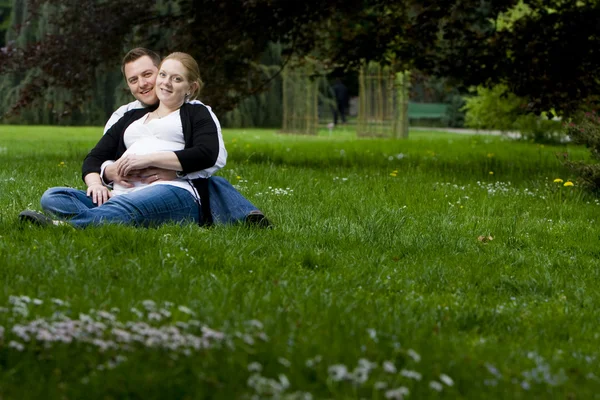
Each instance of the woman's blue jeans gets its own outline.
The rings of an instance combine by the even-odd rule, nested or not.
[[[192,195],[184,189],[168,185],[153,185],[146,188],[130,193],[113,197],[101,206],[95,205],[85,191],[64,187],[57,187],[48,189],[41,198],[41,206],[44,211],[51,213],[77,227],[83,227],[108,223],[116,223],[140,226],[152,226],[170,222],[180,223],[189,222],[198,222],[201,210]],[[244,197],[226,180],[220,177],[210,177],[209,182],[209,196],[214,222],[226,224],[243,221],[250,212],[256,210],[255,206]]]

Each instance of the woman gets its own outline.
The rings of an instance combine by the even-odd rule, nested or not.
[[[183,53],[172,53],[162,61],[156,83],[159,106],[137,109],[126,113],[102,138],[86,157],[83,164],[83,178],[88,187],[86,192],[69,188],[50,188],[41,198],[42,209],[63,218],[67,222],[78,227],[108,223],[117,223],[147,226],[170,222],[180,223],[193,221],[202,225],[211,223],[208,201],[200,201],[207,193],[206,178],[190,179],[182,176],[193,176],[193,172],[209,169],[213,172],[224,166],[226,157],[222,140],[216,119],[210,110],[202,104],[192,104],[185,102],[197,96],[202,86],[198,65],[190,55]],[[101,176],[102,164],[108,160],[117,160],[115,167],[119,175],[126,176],[149,167],[157,167],[177,171],[178,178],[167,181],[162,180],[146,184],[137,183],[133,188],[119,187],[112,193],[102,182]],[[42,214],[29,211],[20,214],[21,219],[43,224],[58,224],[63,221],[54,221]]]

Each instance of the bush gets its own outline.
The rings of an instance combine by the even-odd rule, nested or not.
[[[512,93],[506,85],[499,84],[489,89],[481,86],[476,88],[476,95],[465,99],[466,103],[462,110],[466,110],[465,126],[476,129],[491,129],[507,132],[512,131],[519,132],[523,139],[538,142],[560,142],[564,136],[564,130],[561,122],[548,118],[546,114],[539,116],[527,111],[527,100]]]
[[[595,112],[588,112],[573,119],[576,122],[570,122],[566,124],[566,133],[575,144],[580,144],[585,145],[590,151],[592,159],[588,162],[574,162],[567,159],[566,164],[578,174],[583,185],[594,192],[600,192],[600,116]]]

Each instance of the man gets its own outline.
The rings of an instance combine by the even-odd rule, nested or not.
[[[336,78],[333,86],[332,87],[336,101],[336,107],[334,110],[334,124],[337,125],[338,123],[338,115],[341,116],[342,125],[346,123],[346,116],[349,105],[349,93],[347,87],[343,83],[340,78]]]

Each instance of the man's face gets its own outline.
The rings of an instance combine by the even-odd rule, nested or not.
[[[159,102],[154,90],[158,69],[153,63],[150,57],[144,56],[134,61],[126,64],[124,67],[125,78],[131,92],[135,98],[145,105],[152,105]]]

